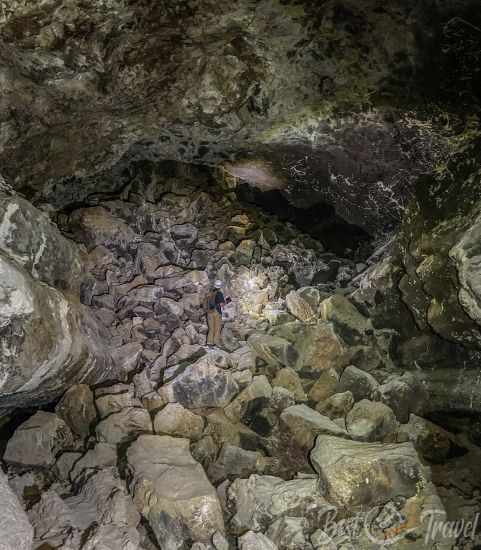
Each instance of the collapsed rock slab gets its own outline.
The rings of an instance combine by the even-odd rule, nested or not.
[[[394,444],[364,443],[323,435],[317,438],[315,447],[310,455],[313,466],[318,473],[327,498],[332,504],[351,511],[356,508],[367,510],[400,496],[408,498],[416,494],[419,484],[425,484],[429,478],[429,470],[422,465],[412,443]]]
[[[25,466],[50,467],[55,463],[56,457],[61,451],[66,450],[73,445],[73,435],[66,423],[55,414],[42,411],[39,411],[22,424],[21,424],[9,441],[3,458],[4,462]]]
[[[216,531],[224,532],[224,523],[222,511],[215,489],[210,483],[201,465],[192,458],[189,449],[189,440],[167,436],[141,435],[127,450],[127,461],[130,478],[129,487],[138,509],[149,523],[161,547],[165,542],[165,531],[161,528],[166,519],[180,522],[184,527],[193,541],[209,541]]]
[[[7,478],[0,469],[0,528],[1,540],[0,545],[5,550],[31,550],[33,538],[33,529],[18,499],[9,486]]]

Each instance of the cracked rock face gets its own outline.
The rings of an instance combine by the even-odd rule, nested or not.
[[[123,169],[138,159],[171,159],[222,167],[229,178],[240,178],[263,189],[281,189],[292,203],[300,206],[321,200],[333,203],[341,216],[372,231],[398,223],[418,175],[429,171],[447,149],[437,123],[415,112],[431,100],[427,75],[439,79],[443,90],[450,82],[448,47],[472,31],[461,23],[445,28],[452,9],[448,2],[434,6],[430,3],[396,1],[380,7],[376,1],[311,2],[227,1],[220,6],[210,0],[187,0],[133,3],[123,0],[83,2],[78,0],[48,1],[38,5],[18,0],[1,6],[0,25],[2,44],[0,59],[1,90],[0,157],[4,174],[16,188],[58,207],[84,196],[92,188],[120,186]],[[117,175],[109,182],[105,172],[115,165]],[[441,56],[436,63],[427,53],[431,48]]]

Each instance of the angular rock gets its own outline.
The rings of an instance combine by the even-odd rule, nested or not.
[[[313,447],[316,436],[320,434],[325,434],[343,436],[347,436],[346,431],[341,428],[326,416],[324,416],[305,405],[295,405],[288,408],[283,411],[280,418],[282,427],[289,433],[290,438],[298,445],[303,448],[310,449]]]
[[[97,443],[94,447],[86,452],[73,466],[70,472],[70,478],[73,482],[83,473],[89,470],[99,470],[117,465],[117,451],[115,446],[105,443]]]
[[[268,364],[276,366],[295,367],[298,359],[298,353],[294,347],[286,340],[282,338],[265,334],[254,334],[249,337],[248,342],[258,357],[264,360]]]
[[[261,453],[247,450],[228,444],[224,444],[221,450],[218,459],[209,467],[208,474],[209,477],[216,485],[227,478],[244,478],[257,472],[260,467],[260,460],[262,457]]]
[[[142,408],[135,408],[131,407],[112,414],[101,421],[96,427],[95,431],[99,442],[114,444],[124,443],[135,437],[139,434],[146,433],[152,433],[152,422],[148,411]]]
[[[300,371],[301,377],[309,377],[314,378],[319,375],[320,371],[327,370],[332,368],[338,371],[348,364],[350,359],[349,352],[344,342],[336,332],[330,323],[320,322],[314,325],[306,325],[303,329],[300,335],[296,338],[295,347],[299,354],[299,358],[296,366],[296,370]]]
[[[171,381],[170,381],[159,389],[159,394],[169,402],[177,402],[189,409],[203,408],[208,407],[225,407],[238,392],[238,387],[232,376],[229,372],[217,367],[208,355],[203,357],[193,364],[188,366]]]
[[[291,291],[286,297],[287,308],[292,315],[301,321],[308,323],[314,320],[316,315],[310,304],[299,293],[295,291]]]
[[[269,528],[266,533],[269,539],[274,542],[279,550],[312,550],[312,545],[310,544],[308,535],[309,525],[308,521],[304,518],[294,517],[283,517],[276,520]]]
[[[320,310],[322,318],[326,321],[332,322],[339,331],[344,341],[350,344],[358,343],[364,339],[374,331],[370,320],[362,315],[358,310],[346,297],[339,294],[336,294],[323,301],[320,305]]]
[[[263,375],[254,377],[252,383],[239,394],[229,405],[224,408],[225,415],[233,421],[240,421],[245,414],[250,403],[256,400],[268,401],[272,395],[272,388],[267,378]]]
[[[306,401],[307,397],[305,392],[301,381],[297,372],[292,369],[288,368],[282,368],[276,375],[272,383],[273,387],[274,386],[282,387],[290,391],[297,401]]]
[[[339,382],[339,375],[335,369],[331,368],[321,372],[318,378],[309,391],[309,398],[315,402],[320,402],[327,399],[333,395],[337,390]]]
[[[64,420],[71,429],[73,433],[82,438],[87,437],[90,433],[91,428],[97,417],[97,413],[95,407],[93,394],[89,386],[83,384],[73,386],[65,393],[55,410],[58,416]]]
[[[346,425],[348,433],[355,439],[362,441],[370,441],[395,442],[398,423],[392,409],[382,403],[365,400],[361,400],[353,406],[346,418]]]
[[[103,419],[113,413],[121,411],[123,409],[135,407],[141,407],[142,405],[140,400],[134,396],[133,388],[126,386],[124,391],[120,391],[112,394],[106,393],[97,398],[95,402],[100,418]]]
[[[4,462],[25,466],[51,467],[55,462],[56,457],[61,451],[68,450],[73,444],[73,436],[70,429],[63,420],[53,413],[39,411],[18,427],[8,442],[3,458]]]
[[[429,399],[426,391],[418,380],[409,373],[405,373],[402,377],[395,376],[382,385],[378,386],[372,394],[372,399],[382,402],[390,407],[394,412],[399,421],[403,423],[408,422],[410,414],[420,414],[425,407],[425,402]]]
[[[1,546],[6,550],[31,550],[33,538],[33,529],[18,499],[9,486],[7,478],[0,468],[0,520]]]
[[[57,459],[56,464],[57,475],[60,480],[66,481],[70,481],[70,473],[75,463],[82,457],[82,453],[78,452],[65,452]]]
[[[154,419],[154,432],[161,435],[169,435],[177,437],[186,438],[192,440],[198,440],[202,435],[204,427],[204,419],[200,416],[194,414],[178,403],[170,403],[157,413]]]
[[[90,532],[85,542],[82,546],[82,550],[138,550],[141,548],[140,543],[140,536],[136,528],[114,525],[102,525],[97,527]]]
[[[354,404],[354,398],[351,391],[347,391],[342,393],[336,393],[324,401],[320,402],[316,407],[316,410],[320,413],[332,419],[345,417],[352,408]]]
[[[348,366],[343,372],[340,379],[338,387],[339,392],[351,391],[356,402],[362,399],[369,399],[375,390],[379,385],[375,378],[368,373],[361,370],[354,366]]]
[[[161,547],[166,543],[165,530],[159,528],[159,521],[179,522],[187,531],[191,540],[202,542],[209,541],[216,531],[224,532],[224,524],[222,512],[216,492],[208,480],[201,465],[194,460],[189,453],[189,440],[164,436],[151,436],[141,435],[127,450],[127,459],[130,476],[130,491],[139,510],[149,523]]]
[[[319,491],[317,479],[311,478],[285,481],[278,477],[253,475],[246,479],[236,479],[230,486],[227,492],[229,501],[234,512],[231,522],[231,527],[237,532],[245,532],[246,530],[265,531],[273,522],[282,517],[289,517],[306,518],[311,528],[322,521],[322,516],[330,507]]]
[[[408,498],[417,494],[419,484],[425,484],[429,478],[429,471],[421,464],[412,443],[396,444],[364,443],[323,435],[317,438],[315,447],[311,453],[311,461],[319,476],[329,502],[343,509],[350,510],[357,508],[367,511],[394,498],[402,496]]]

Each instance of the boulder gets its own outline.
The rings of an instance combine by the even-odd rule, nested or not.
[[[339,294],[335,294],[324,300],[320,305],[321,316],[323,320],[333,323],[339,333],[342,337],[344,341],[350,344],[355,344],[360,342],[373,333],[373,327],[371,322],[368,318],[363,316],[358,310],[345,296]]]
[[[346,431],[340,427],[326,416],[324,416],[305,405],[295,405],[288,408],[283,411],[280,418],[282,428],[288,432],[290,438],[299,446],[310,450],[313,447],[316,436],[320,434],[325,434],[343,436],[347,436]]]
[[[87,437],[90,433],[92,425],[97,419],[97,413],[95,407],[93,394],[88,385],[80,384],[71,387],[64,395],[59,403],[55,408],[57,415],[63,419],[71,429],[73,433],[82,438]]]
[[[264,531],[276,520],[283,517],[289,517],[306,518],[311,528],[322,522],[322,516],[330,507],[319,491],[317,478],[295,479],[288,481],[272,476],[262,476],[254,474],[247,479],[236,479],[227,490],[228,499],[234,514],[230,525],[233,530],[241,533],[247,530]]]
[[[0,325],[3,331],[2,340],[2,354],[0,360],[0,409],[37,406],[55,400],[71,385],[81,381],[98,382],[114,375],[112,363],[105,345],[109,335],[86,306],[79,304],[78,299],[71,299],[55,288],[37,280],[35,264],[31,266],[33,275],[20,267],[17,262],[3,255],[0,247]]]
[[[149,523],[161,548],[167,542],[166,531],[160,527],[167,522],[176,522],[184,528],[192,541],[207,542],[217,531],[224,532],[224,524],[222,510],[215,490],[209,482],[201,465],[193,459],[189,451],[189,440],[162,436],[153,436],[141,435],[127,450],[127,460],[130,482],[129,486],[138,509]]]
[[[354,397],[350,391],[340,393],[336,393],[324,401],[320,402],[316,407],[316,409],[319,413],[332,419],[345,417],[352,408],[354,404]]]
[[[230,355],[234,368],[241,371],[255,369],[256,358],[254,353],[250,346],[244,345],[237,349]]]
[[[204,427],[204,419],[200,416],[194,414],[178,403],[170,403],[157,413],[154,419],[154,433],[186,438],[192,440],[196,440],[201,437]]]
[[[240,550],[278,550],[278,547],[266,536],[261,533],[257,533],[253,531],[249,531],[241,536],[238,540]]]
[[[372,394],[372,399],[383,402],[391,408],[400,422],[404,423],[408,422],[410,414],[420,414],[425,407],[426,400],[429,401],[427,393],[419,380],[409,373],[406,373],[402,376],[395,376],[391,378],[385,383],[376,387]]]
[[[392,409],[380,402],[374,402],[367,400],[361,400],[353,406],[346,418],[346,425],[348,433],[355,439],[362,441],[374,441],[395,442],[398,423]]]
[[[224,410],[227,417],[234,421],[238,421],[242,419],[245,414],[250,403],[257,400],[268,401],[272,395],[272,388],[267,378],[263,375],[254,377],[252,383],[239,394]]]
[[[326,399],[336,393],[339,381],[339,374],[335,369],[331,368],[321,372],[319,376],[309,392],[309,399],[317,403]]]
[[[95,403],[101,419],[106,417],[113,413],[119,412],[123,409],[143,406],[140,400],[134,396],[134,392],[132,386],[125,386],[125,391],[119,391],[115,393],[104,393],[100,397],[96,398]],[[105,392],[109,391],[106,387]]]
[[[338,371],[349,364],[350,354],[348,349],[340,336],[336,333],[332,324],[322,321],[312,325],[305,325],[297,338],[295,342],[295,349],[298,351],[299,357],[295,367],[300,373],[301,377],[314,378],[320,374],[320,372],[332,368]]]
[[[149,413],[145,409],[130,407],[110,415],[101,421],[96,427],[96,435],[99,442],[114,444],[124,443],[142,433],[152,433],[152,422]]]
[[[369,399],[374,391],[379,385],[375,378],[368,373],[361,370],[354,366],[348,366],[343,372],[340,379],[338,387],[339,392],[351,391],[356,402],[362,399]]]
[[[10,488],[7,478],[0,468],[0,527],[1,539],[0,546],[5,550],[31,550],[33,538],[33,529],[17,497]]]
[[[61,451],[68,450],[73,444],[73,436],[70,429],[63,420],[53,413],[39,411],[19,426],[8,442],[3,458],[5,462],[24,466],[37,467],[50,467],[55,463],[56,457]]]
[[[286,301],[288,310],[292,315],[301,321],[308,323],[314,320],[316,316],[315,312],[309,303],[299,293],[295,291],[291,291],[286,297]]]
[[[57,459],[56,464],[57,475],[60,480],[65,481],[70,481],[70,473],[75,463],[82,457],[82,453],[78,452],[65,452]]]
[[[222,448],[217,459],[209,468],[208,472],[208,476],[216,485],[227,478],[231,479],[240,477],[243,478],[255,473],[260,469],[260,462],[262,457],[261,453],[247,450],[226,443]]]
[[[421,464],[412,443],[394,444],[370,443],[353,441],[321,434],[317,439],[315,447],[311,453],[311,462],[318,473],[327,498],[334,505],[346,510],[361,509],[367,511],[394,498],[401,497],[409,498],[416,494],[419,487],[424,485],[429,479],[429,471]]]
[[[300,378],[296,371],[290,368],[282,368],[276,375],[272,383],[273,387],[282,387],[290,391],[290,392],[294,397],[297,401],[306,401],[307,397],[305,392]]]
[[[231,373],[221,368],[217,367],[208,354],[193,364],[188,366],[173,379],[159,389],[159,394],[169,402],[177,402],[189,409],[193,409],[209,407],[225,407],[238,392],[238,387],[233,378]]]
[[[286,340],[282,338],[265,334],[255,333],[248,338],[248,343],[252,348],[258,357],[264,360],[267,364],[275,366],[295,367],[298,359],[298,353],[294,347]]]

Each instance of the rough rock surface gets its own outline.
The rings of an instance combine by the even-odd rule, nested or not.
[[[1,497],[0,510],[0,522],[1,544],[5,550],[29,550],[32,548],[33,534],[33,529],[18,499],[9,486],[6,476],[0,470],[0,493]]]
[[[164,436],[150,436],[142,435],[128,449],[127,456],[130,479],[130,489],[138,509],[149,523],[160,545],[167,544],[166,534],[161,527],[163,523],[175,525],[179,523],[187,532],[188,538],[193,541],[208,541],[216,531],[224,532],[224,522],[220,505],[214,488],[209,482],[201,465],[192,458],[189,451],[189,440]]]

